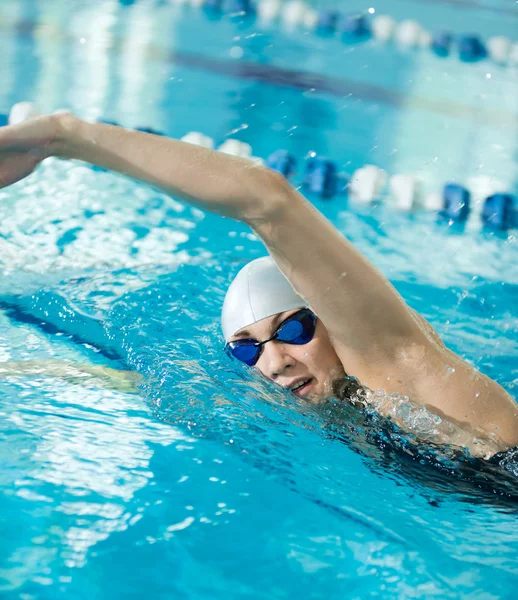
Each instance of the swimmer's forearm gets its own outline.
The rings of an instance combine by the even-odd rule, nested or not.
[[[53,146],[53,154],[60,157],[81,160],[131,177],[149,184],[177,198],[184,199],[190,203],[209,211],[249,223],[261,217],[268,209],[266,205],[276,189],[272,182],[277,174],[246,159],[227,155],[173,139],[103,124],[86,122],[69,115],[59,115],[59,138]]]

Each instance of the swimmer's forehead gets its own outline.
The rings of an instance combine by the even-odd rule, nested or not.
[[[268,323],[272,335],[280,323],[301,310],[301,308],[297,308],[275,314],[260,320],[253,324],[245,327],[236,332],[231,338],[231,340],[254,338],[254,331],[259,323]]]

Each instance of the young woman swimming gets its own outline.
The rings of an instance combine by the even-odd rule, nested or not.
[[[0,130],[0,187],[5,187],[29,175],[40,162],[50,156],[80,160],[133,177],[200,208],[247,223],[264,242],[271,257],[250,263],[240,272],[228,290],[223,309],[222,324],[228,350],[235,358],[259,370],[265,377],[312,403],[331,397],[334,384],[349,373],[369,389],[384,388],[388,393],[399,392],[486,442],[484,457],[518,444],[518,405],[503,388],[446,348],[432,326],[410,308],[384,276],[341,235],[282,175],[248,161],[175,140],[109,125],[85,122],[68,113],[44,116]]]

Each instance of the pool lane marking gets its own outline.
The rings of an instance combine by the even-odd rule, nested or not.
[[[233,59],[219,59],[204,55],[165,49],[152,44],[146,47],[144,53],[147,59],[162,60],[171,64],[198,69],[213,74],[220,74],[243,80],[247,80],[296,89],[326,93],[337,97],[352,96],[365,100],[382,103],[400,108],[411,108],[456,117],[470,118],[486,125],[518,128],[518,115],[505,110],[472,107],[451,101],[427,98],[400,92],[373,84],[328,76],[312,72],[297,70]],[[3,23],[0,17],[0,29],[6,26],[14,27],[19,35],[51,39],[55,41],[78,42],[75,38],[55,27],[26,20],[16,23]],[[120,51],[128,41],[122,38],[114,38],[112,44],[107,50],[107,54]]]
[[[372,84],[322,75],[312,72],[296,70],[251,62],[217,59],[198,54],[170,51],[168,61],[177,65],[230,76],[240,79],[249,80],[307,91],[323,92],[338,97],[350,96],[403,108],[411,108],[424,110],[454,117],[467,117],[487,125],[518,128],[518,115],[506,111],[467,106],[459,103],[437,99],[432,99],[400,92]]]

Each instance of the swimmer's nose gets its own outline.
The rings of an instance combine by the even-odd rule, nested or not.
[[[288,350],[288,346],[285,344],[273,341],[268,343],[264,346],[263,353],[258,364],[261,371],[267,378],[274,380],[285,372],[288,368],[295,366],[295,360],[290,354]]]

